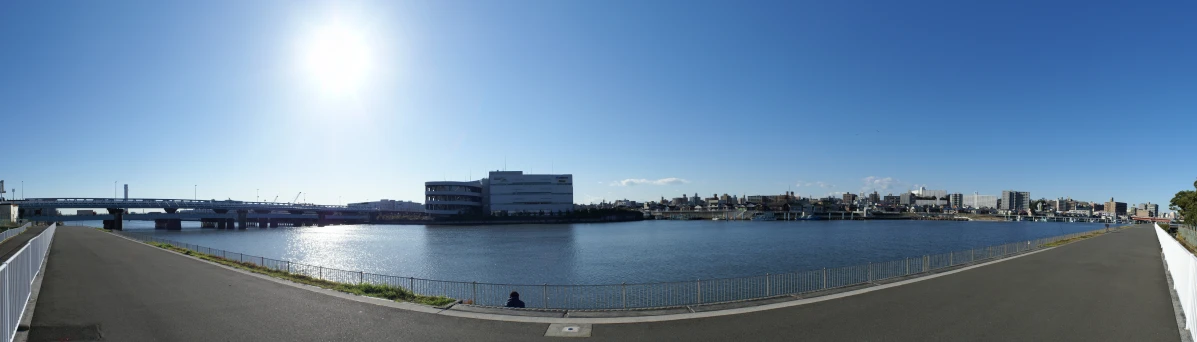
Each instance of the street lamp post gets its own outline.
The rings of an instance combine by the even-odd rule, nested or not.
[[[196,196],[197,189],[197,185],[193,185],[193,201],[197,200],[197,194]]]

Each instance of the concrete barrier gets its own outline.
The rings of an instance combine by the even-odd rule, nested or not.
[[[1171,276],[1178,300],[1184,314],[1185,328],[1189,330],[1192,339],[1197,341],[1197,301],[1197,257],[1191,253],[1175,239],[1167,233],[1156,223],[1155,228],[1167,269]]]

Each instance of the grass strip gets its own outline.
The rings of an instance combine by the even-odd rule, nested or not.
[[[1044,244],[1039,247],[1054,247],[1073,242],[1097,236],[1101,235],[1106,233],[1106,231],[1096,231],[1091,233],[1067,239],[1045,244]],[[1120,226],[1118,227],[1111,227],[1109,231],[1112,232],[1131,227],[1129,226]]]
[[[298,283],[359,295],[386,299],[390,300],[410,302],[434,306],[445,306],[457,300],[442,296],[425,296],[415,294],[405,288],[386,285],[364,284],[351,284],[319,279],[305,275],[276,270],[247,262],[240,262],[204,253],[200,253],[187,249],[177,247],[167,243],[147,242],[147,244],[216,263]]]

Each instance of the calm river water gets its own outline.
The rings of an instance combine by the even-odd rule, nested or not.
[[[594,224],[463,226],[371,225],[233,230],[187,229],[180,231],[152,230],[152,222],[128,221],[127,231],[237,252],[340,269],[428,279],[529,284],[607,284],[675,281],[759,275],[859,264],[974,248],[1096,229],[1102,224],[1074,223],[914,221],[822,221],[778,222],[728,221],[652,221]]]

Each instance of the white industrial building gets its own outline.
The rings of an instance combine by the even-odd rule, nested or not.
[[[573,210],[573,188],[572,175],[566,174],[525,174],[521,171],[494,171],[489,173],[489,178],[482,180],[484,186],[488,212],[495,214],[533,213],[537,214],[554,215],[560,212],[567,212]]]
[[[489,173],[489,177],[478,181],[458,182],[425,182],[425,211],[431,216],[448,216],[470,213],[487,213],[493,215],[517,215],[521,213],[554,215],[574,210],[572,174],[525,174],[521,171],[494,171]]]
[[[357,209],[376,210],[402,212],[424,212],[424,206],[419,203],[408,201],[399,201],[386,199],[382,199],[378,201],[353,203],[346,204],[349,209]]]
[[[478,181],[458,182],[452,181],[425,182],[425,212],[433,216],[449,216],[470,213],[482,213],[484,204],[482,183]]]

